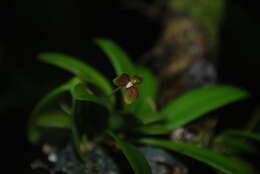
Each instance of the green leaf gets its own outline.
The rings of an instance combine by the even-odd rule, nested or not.
[[[135,68],[131,60],[127,55],[125,51],[118,46],[117,44],[110,40],[102,39],[96,39],[95,41],[98,46],[105,52],[113,66],[115,70],[117,75],[122,75],[120,74],[126,73],[130,75],[135,75]]]
[[[224,136],[227,137],[241,137],[250,139],[258,141],[260,141],[260,134],[256,133],[249,132],[247,131],[233,130],[229,130],[224,132],[219,136],[224,137]]]
[[[243,153],[247,153],[254,154],[257,152],[257,145],[251,141],[247,141],[246,139],[240,137],[234,136],[223,136],[221,135],[215,139],[214,148],[215,150],[222,153],[235,155]]]
[[[137,132],[142,134],[151,135],[156,135],[165,134],[169,132],[170,132],[169,128],[166,127],[165,124],[161,123],[151,123],[153,124],[144,125],[134,128],[133,129],[134,132]]]
[[[227,130],[218,136],[216,140],[216,147],[220,150],[230,153],[236,154],[244,152],[249,153],[254,153],[257,151],[257,147],[252,141],[248,141],[248,139],[251,140],[260,141],[260,134],[254,133],[248,131],[232,130]]]
[[[143,67],[139,67],[137,70],[137,74],[140,75],[143,79],[143,83],[139,85],[138,86],[139,92],[139,96],[136,101],[132,104],[135,108],[134,110],[135,114],[137,114],[140,119],[143,120],[143,116],[148,113],[155,112],[156,108],[155,104],[155,100],[157,89],[157,83],[156,79],[152,73],[149,69]]]
[[[42,127],[48,127],[65,128],[70,129],[71,127],[71,123],[72,123],[71,119],[67,114],[60,112],[48,112],[50,113],[45,113],[37,115],[37,117],[34,117],[34,118],[31,122],[28,127],[28,137],[31,142],[35,144],[35,143],[39,142],[40,139],[42,134]]]
[[[74,78],[64,83],[51,91],[38,102],[35,107],[32,113],[32,115],[34,115],[41,112],[55,102],[58,97],[63,93],[70,90],[71,89],[78,83],[81,81],[77,78]]]
[[[98,87],[107,95],[111,95],[111,94],[113,90],[110,83],[109,82],[103,75],[92,67],[88,65],[80,60],[73,57],[57,53],[43,53],[38,56],[40,60],[44,61],[45,62],[56,66],[66,70],[72,73],[80,78],[84,81],[88,82]],[[114,101],[114,96],[112,96],[112,100]]]
[[[36,126],[47,127],[65,128],[71,128],[71,121],[72,121],[70,116],[62,112],[52,112],[48,113],[45,113],[38,116],[35,122]]]
[[[145,112],[147,113],[143,113],[140,118],[140,116],[136,117],[140,119],[141,119],[141,120],[143,123],[145,125],[153,123],[164,120],[165,118],[166,117],[156,112]],[[165,126],[164,124],[163,126]]]
[[[122,151],[123,153],[126,157],[128,161],[133,169],[135,173],[136,174],[152,174],[151,168],[150,167],[147,161],[144,156],[136,147],[131,144],[125,142],[115,135],[113,133],[109,132],[109,135],[113,137],[115,140],[117,144]]]
[[[165,148],[176,152],[190,157],[205,163],[227,174],[256,174],[256,171],[247,163],[243,161],[229,157],[224,156],[215,152],[195,146],[195,145],[179,142],[175,142],[166,140],[146,139],[142,139],[141,142],[146,144],[153,145]]]
[[[245,98],[250,95],[244,90],[229,86],[219,85],[214,86],[209,86],[193,90],[187,93],[166,105],[161,111],[160,114],[166,115],[167,119],[167,127],[173,129],[184,125],[202,116],[211,111],[220,107],[228,104]]]
[[[94,95],[94,94],[91,90],[87,88],[85,84],[81,83],[77,84],[71,91],[71,93],[74,99],[81,101],[86,101],[96,103],[100,105],[102,105],[110,109],[109,110],[113,109],[112,108],[109,104],[110,104],[109,102],[105,102],[105,100],[103,100],[103,98],[98,97]]]

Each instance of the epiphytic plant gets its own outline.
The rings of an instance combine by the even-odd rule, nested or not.
[[[126,157],[130,164],[136,174],[151,174],[151,168],[143,155],[133,144],[147,144],[162,147],[198,160],[207,164],[224,173],[231,174],[255,174],[254,169],[246,162],[226,156],[212,150],[192,144],[163,139],[151,138],[154,135],[160,135],[167,134],[171,131],[187,124],[213,110],[225,105],[248,97],[248,93],[244,90],[229,86],[221,85],[209,86],[193,90],[170,102],[157,112],[156,107],[157,80],[149,69],[133,64],[124,51],[113,42],[109,40],[99,39],[95,41],[99,47],[106,53],[118,76],[113,81],[118,88],[114,91],[110,81],[95,69],[79,60],[72,57],[56,53],[43,53],[39,55],[39,59],[44,62],[60,67],[72,73],[75,77],[51,91],[44,97],[38,103],[34,109],[29,124],[28,135],[31,142],[36,143],[40,141],[47,128],[54,127],[66,129],[70,130],[72,139],[77,153],[80,159],[84,162],[84,157],[93,146],[104,143],[114,141]],[[250,137],[259,140],[259,135],[251,133],[246,134],[239,132],[235,132],[236,136],[241,135],[245,137]],[[62,107],[55,107],[60,104],[62,94],[70,94],[72,101],[66,101],[59,105]],[[121,90],[123,102],[116,100],[116,92],[119,88]],[[83,117],[84,122],[78,122]],[[86,147],[83,152],[82,146]],[[87,111],[83,114],[82,110]]]

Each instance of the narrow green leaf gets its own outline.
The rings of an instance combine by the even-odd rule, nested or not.
[[[109,102],[105,102],[103,99],[96,96],[95,96],[93,92],[86,87],[87,86],[82,83],[80,83],[76,85],[71,91],[71,93],[74,99],[81,101],[86,101],[96,103],[104,106],[110,109],[112,108],[110,107],[108,107],[110,103]]]
[[[71,128],[71,117],[68,115],[62,112],[51,112],[49,113],[45,113],[38,116],[35,122],[36,126],[47,127],[67,128]]]
[[[117,44],[110,40],[102,39],[96,39],[95,41],[98,46],[105,52],[113,66],[115,70],[117,75],[122,75],[120,74],[126,73],[130,75],[135,75],[135,68],[131,60],[127,55],[124,50],[120,48]]]
[[[150,135],[157,135],[166,134],[171,131],[164,125],[166,124],[160,123],[153,123],[151,124],[145,125],[134,128],[133,127],[133,131],[143,134]]]
[[[147,125],[148,124],[154,123],[159,121],[163,121],[165,118],[165,116],[160,114],[156,112],[145,112],[147,113],[143,113],[142,116],[138,117],[140,116],[137,117],[143,122],[143,124]],[[165,126],[164,124],[163,126]]]
[[[190,157],[205,163],[227,174],[256,174],[256,172],[252,167],[252,166],[245,162],[240,160],[229,157],[224,156],[215,152],[195,146],[195,145],[179,142],[175,142],[167,140],[146,139],[142,139],[141,142],[145,144],[153,145],[165,148]]]
[[[171,102],[162,109],[160,113],[167,116],[167,124],[168,128],[172,128],[173,129],[184,125],[196,119],[213,110],[225,105],[245,98],[250,95],[244,90],[229,86],[219,85],[215,86],[209,86],[193,90],[187,93],[175,100]]]
[[[88,65],[80,60],[73,57],[57,53],[43,53],[38,56],[40,60],[44,61],[45,62],[56,66],[66,70],[72,73],[77,76],[83,80],[92,84],[98,87],[107,95],[111,95],[111,94],[113,90],[111,85],[109,82],[102,74],[92,67]],[[114,101],[113,95],[111,98]]]
[[[254,133],[248,131],[232,130],[227,130],[218,136],[216,140],[216,147],[220,150],[222,150],[228,153],[240,153],[244,152],[249,153],[255,153],[257,150],[256,144],[251,141],[247,141],[250,140],[260,141],[260,134]]]
[[[45,113],[37,115],[34,118],[28,126],[28,137],[31,142],[35,144],[35,143],[39,142],[40,138],[41,138],[42,130],[41,128],[45,127],[46,128],[50,127],[63,128],[70,129],[71,127],[71,122],[72,124],[71,118],[67,114],[60,112],[48,112],[50,113]]]
[[[58,97],[63,93],[70,90],[71,89],[78,83],[81,81],[77,78],[74,78],[64,83],[51,91],[40,100],[36,105],[32,113],[32,115],[36,115],[35,114],[40,112],[44,110],[44,109],[48,107],[55,102]]]
[[[239,137],[240,136],[229,136],[223,135],[225,136],[220,135],[222,136],[219,136],[215,139],[214,148],[216,151],[221,152],[227,154],[238,155],[236,154],[247,153],[254,154],[256,153],[258,149],[256,144],[251,141],[248,141],[247,139]]]
[[[131,144],[125,142],[115,135],[113,133],[109,132],[109,135],[113,137],[115,140],[120,149],[121,149],[123,153],[126,157],[129,163],[133,169],[135,173],[136,174],[152,174],[152,172],[150,167],[147,161],[144,156],[136,147]]]
[[[219,136],[224,137],[224,136],[227,137],[239,137],[243,138],[242,137],[258,141],[260,141],[260,134],[256,133],[249,132],[247,131],[233,130],[229,130],[224,132]]]

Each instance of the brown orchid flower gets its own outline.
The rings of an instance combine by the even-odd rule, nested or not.
[[[126,87],[126,92],[124,94],[124,99],[125,103],[130,104],[138,97],[139,93],[138,87],[137,89],[136,86],[140,84],[141,84],[143,80],[141,76],[136,75],[132,77],[125,73],[123,73],[123,74],[115,78],[113,81],[114,84],[119,87]]]

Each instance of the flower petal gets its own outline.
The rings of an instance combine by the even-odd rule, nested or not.
[[[139,93],[138,88],[134,87],[129,87],[131,88],[127,88],[124,94],[124,99],[125,103],[130,104],[138,97]]]
[[[131,79],[131,83],[135,86],[141,84],[143,82],[143,78],[141,76],[137,75],[133,76]]]
[[[128,74],[125,73],[119,76],[114,79],[113,78],[113,82],[116,86],[121,87],[126,86],[130,80],[130,78]]]

